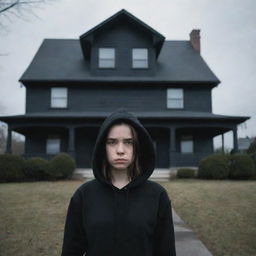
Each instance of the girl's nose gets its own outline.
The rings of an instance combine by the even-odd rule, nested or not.
[[[117,147],[117,153],[120,154],[124,153],[124,148],[122,143],[119,143]]]

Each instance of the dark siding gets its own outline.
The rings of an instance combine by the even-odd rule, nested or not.
[[[209,88],[201,88],[196,87],[192,88],[185,88],[184,93],[184,109],[188,111],[195,111],[210,112],[212,111],[211,94],[211,89]]]
[[[135,85],[132,87],[125,87],[116,85],[118,86],[112,87],[103,86],[101,87],[87,87],[86,89],[82,87],[69,87],[68,92],[68,107],[67,111],[113,111],[118,108],[123,107],[127,108],[130,111],[163,111],[167,110],[167,89],[163,87],[141,87]],[[211,112],[211,90],[206,88],[194,89],[192,88],[188,89],[184,89],[184,110],[189,111],[200,111]],[[57,109],[50,109],[50,87],[38,87],[36,88],[27,88],[27,100],[26,107],[27,113],[32,112],[41,112],[54,111]],[[66,111],[66,109],[62,109],[62,111]]]
[[[41,86],[39,87],[32,87],[34,88],[28,87],[26,90],[26,111],[27,113],[34,112],[46,112],[50,110],[50,88]]]

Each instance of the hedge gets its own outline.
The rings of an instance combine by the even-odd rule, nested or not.
[[[31,158],[25,161],[24,169],[24,173],[27,179],[30,180],[47,180],[50,178],[49,175],[49,162],[46,160],[40,157],[33,157],[35,158]]]
[[[214,154],[204,158],[199,162],[198,177],[204,179],[227,179],[229,176],[229,170],[230,172],[229,163],[229,158],[227,155],[221,154]]]
[[[61,153],[57,155],[50,160],[49,165],[48,173],[50,178],[55,180],[59,179],[63,179],[70,178],[75,168],[75,162],[73,158],[67,154],[65,153]]]
[[[252,178],[256,176],[255,170],[255,166],[253,160],[249,155],[245,154],[236,154],[231,156],[230,157],[230,173],[229,175],[230,179],[248,179]]]
[[[196,174],[196,170],[191,168],[179,168],[177,171],[177,178],[195,178]]]
[[[25,161],[24,158],[19,155],[7,154],[2,154],[4,155],[0,155],[0,181],[2,182],[6,182],[23,181],[25,178],[24,171],[23,173]]]

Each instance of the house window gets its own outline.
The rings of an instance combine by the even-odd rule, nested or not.
[[[132,67],[135,68],[148,68],[148,49],[144,48],[135,48],[133,49],[132,50]]]
[[[61,87],[54,87],[56,88],[51,88],[51,107],[54,108],[67,108],[67,88]]]
[[[181,150],[181,153],[192,153],[194,152],[194,148],[193,137],[191,136],[184,136],[182,137],[181,138],[181,142],[180,146]]]
[[[114,68],[115,66],[115,49],[113,48],[99,48],[99,68]]]
[[[61,142],[60,138],[49,138],[47,139],[46,148],[46,154],[54,155],[60,153],[60,146]]]
[[[184,107],[184,96],[183,89],[172,89],[168,88],[167,91],[167,108],[180,109]]]

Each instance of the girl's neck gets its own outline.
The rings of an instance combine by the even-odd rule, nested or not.
[[[128,176],[128,171],[126,170],[121,171],[119,170],[112,169],[111,172],[112,180],[112,184],[117,187],[120,188],[121,188],[127,185],[130,181],[129,177]]]

